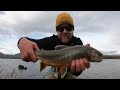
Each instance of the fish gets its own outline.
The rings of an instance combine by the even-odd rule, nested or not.
[[[70,66],[73,59],[74,60],[82,58],[88,58],[86,59],[90,62],[101,62],[102,60],[102,58],[103,54],[101,52],[94,48],[89,46],[81,45],[69,46],[63,45],[59,45],[55,47],[55,50],[41,50],[39,51],[35,50],[35,54],[38,59],[42,61],[42,65],[41,63],[42,66],[41,71],[47,66],[57,67],[61,70],[59,71],[64,74],[62,71],[62,70],[66,70],[67,69],[63,69]]]
[[[35,53],[36,57],[44,63],[49,66],[60,67],[67,66],[73,61],[71,60],[81,59],[79,58],[84,58],[84,57],[88,59],[88,61],[93,62],[101,62],[102,60],[102,58],[103,54],[99,51],[96,49],[92,47],[81,45],[77,45],[73,46],[70,46],[63,48],[59,50],[43,50],[37,51],[36,49]]]

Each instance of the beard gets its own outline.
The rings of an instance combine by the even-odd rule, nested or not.
[[[64,43],[68,43],[69,42],[71,38],[70,35],[65,35],[67,34],[61,36],[61,41]]]

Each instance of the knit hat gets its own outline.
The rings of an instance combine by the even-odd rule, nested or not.
[[[74,24],[73,19],[68,13],[62,13],[60,14],[59,14],[56,20],[56,27],[60,25],[61,24],[67,23],[73,25],[74,28]]]

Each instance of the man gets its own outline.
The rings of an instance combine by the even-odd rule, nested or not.
[[[22,60],[29,62],[29,61],[36,62],[37,60],[37,59],[34,53],[34,50],[38,50],[42,49],[47,50],[54,50],[55,48],[55,46],[60,45],[66,45],[70,46],[79,45],[83,45],[83,44],[80,38],[78,38],[73,35],[74,29],[74,25],[73,18],[67,13],[63,13],[59,14],[56,20],[56,29],[57,35],[52,35],[54,36],[44,38],[42,39],[37,40],[25,37],[21,38],[18,42],[18,46],[20,50]],[[90,63],[87,60],[87,58],[78,58],[77,60],[73,60],[71,64],[70,68],[68,68],[66,75],[63,77],[66,79],[77,79],[77,76],[81,74],[85,69],[90,67]],[[50,73],[48,77],[50,78],[48,79],[55,79],[56,77],[55,78],[56,68],[54,67],[52,67],[51,73]],[[85,44],[89,46],[91,45],[89,44]],[[43,66],[46,66],[42,64],[40,64]]]

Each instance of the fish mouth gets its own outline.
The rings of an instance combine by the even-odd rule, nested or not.
[[[91,61],[94,62],[100,62],[104,60],[101,58],[94,60]]]
[[[98,61],[99,62],[103,61],[102,57],[101,59],[100,57]]]
[[[100,57],[98,61],[99,62],[103,61],[104,60]]]

